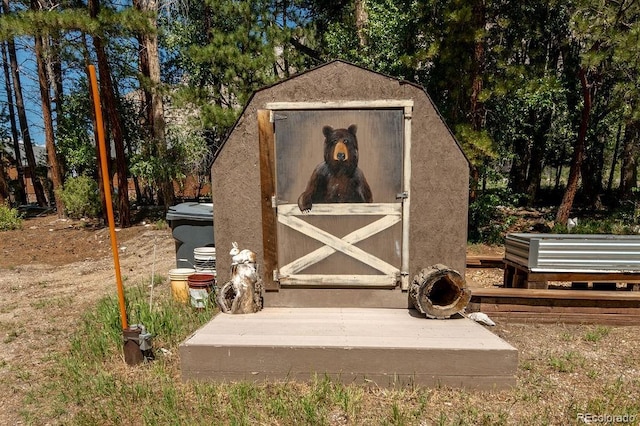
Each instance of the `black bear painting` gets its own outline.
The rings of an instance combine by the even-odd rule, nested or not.
[[[373,199],[372,192],[362,171],[358,166],[358,143],[356,135],[357,127],[354,123],[346,129],[334,129],[329,126],[324,126],[322,130],[325,137],[324,146],[324,161],[317,165],[308,182],[305,191],[298,197],[298,207],[303,213],[311,210],[314,203],[371,203]]]

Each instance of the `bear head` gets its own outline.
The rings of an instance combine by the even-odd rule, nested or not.
[[[336,173],[342,173],[351,174],[357,169],[358,163],[358,144],[356,136],[357,126],[354,124],[345,129],[334,129],[329,126],[323,126],[323,133],[325,137],[324,159],[329,168]]]

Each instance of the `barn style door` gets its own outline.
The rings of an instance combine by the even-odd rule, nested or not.
[[[274,283],[281,287],[376,287],[391,288],[401,284],[407,286],[408,244],[407,220],[409,199],[406,161],[407,157],[411,106],[397,101],[381,101],[376,103],[344,104],[270,104],[269,115],[272,142],[262,149],[271,149],[269,156],[273,170],[266,176],[272,180],[267,186],[271,193],[272,220],[275,224],[275,233],[270,244],[275,258],[271,265]],[[370,197],[339,200],[316,199],[309,210],[302,211],[301,196],[316,180],[321,184],[328,179],[314,179],[314,170],[334,154],[333,136],[357,138],[357,152],[352,148],[341,147],[344,156],[357,158],[360,180],[352,173],[340,177],[342,162],[330,170],[332,182],[346,185],[352,193],[362,194],[364,185],[370,190]]]

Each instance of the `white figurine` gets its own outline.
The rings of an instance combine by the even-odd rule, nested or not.
[[[220,290],[217,301],[220,308],[224,313],[239,314],[253,313],[262,309],[262,283],[257,274],[256,261],[256,254],[248,249],[240,251],[237,242],[233,242],[230,254],[232,256],[231,275],[231,280],[224,284]]]

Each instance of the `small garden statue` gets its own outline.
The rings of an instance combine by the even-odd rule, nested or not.
[[[236,242],[232,242],[233,247],[229,253],[232,257],[231,274],[231,280],[225,283],[218,293],[217,302],[222,312],[232,314],[239,314],[254,313],[262,309],[262,282],[257,273],[256,256],[254,252],[246,249],[240,251]]]

